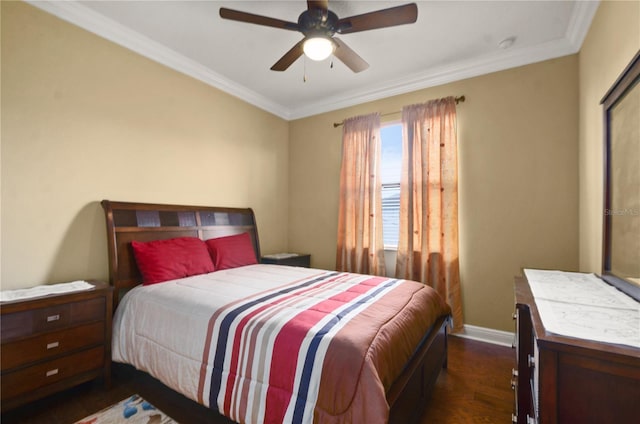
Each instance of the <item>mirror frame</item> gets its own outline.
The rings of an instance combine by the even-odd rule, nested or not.
[[[601,101],[603,106],[604,118],[603,126],[604,132],[604,182],[603,233],[602,279],[634,298],[640,301],[640,286],[612,272],[611,267],[611,223],[612,215],[606,211],[610,210],[611,202],[611,146],[612,140],[611,136],[610,117],[612,108],[632,89],[640,90],[640,52],[639,50],[629,64],[607,92]]]

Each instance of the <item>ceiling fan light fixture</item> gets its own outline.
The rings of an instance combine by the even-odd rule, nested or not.
[[[304,42],[303,49],[306,56],[315,61],[321,61],[327,58],[334,52],[335,46],[331,39],[324,37],[313,37],[308,39]]]

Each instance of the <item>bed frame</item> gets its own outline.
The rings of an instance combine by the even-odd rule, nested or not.
[[[252,239],[257,259],[260,260],[260,249],[256,222],[253,209],[151,204],[103,200],[101,203],[106,216],[110,282],[114,287],[114,306],[125,292],[141,283],[141,278],[134,258],[131,241],[148,241],[181,237],[197,237],[203,240],[248,232]],[[447,329],[449,322],[449,316],[440,317],[424,337],[416,351],[400,375],[387,392],[387,400],[391,408],[389,423],[401,424],[418,422],[441,370],[446,367],[447,349]]]

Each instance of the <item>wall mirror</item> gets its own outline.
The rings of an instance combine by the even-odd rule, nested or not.
[[[640,50],[602,99],[604,118],[604,172],[603,245],[603,261],[602,278],[636,299],[640,301]]]

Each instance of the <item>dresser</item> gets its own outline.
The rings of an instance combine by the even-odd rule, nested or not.
[[[1,397],[0,404],[3,411],[101,376],[106,386],[110,386],[111,353],[112,287],[103,282],[90,282],[96,287],[89,290],[2,303],[0,307],[0,327]]]
[[[516,346],[517,368],[513,370],[512,386],[515,391],[515,410],[512,421],[524,424],[586,423],[611,424],[637,422],[640,411],[640,349],[619,344],[613,344],[559,335],[548,332],[543,324],[529,284],[525,277],[517,277],[515,281],[516,323]]]

